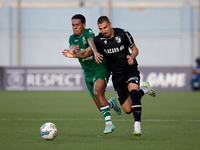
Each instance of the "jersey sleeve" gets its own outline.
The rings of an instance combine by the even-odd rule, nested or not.
[[[132,36],[128,31],[124,30],[125,38],[127,43],[130,48],[132,48],[135,44],[135,43]]]
[[[94,38],[94,34],[92,30],[89,28],[87,31],[86,36],[87,34],[87,40],[93,38]]]
[[[71,45],[76,45],[73,37],[71,36],[70,35],[69,42],[69,47],[73,46]]]

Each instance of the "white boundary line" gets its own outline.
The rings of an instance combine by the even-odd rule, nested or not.
[[[0,120],[5,121],[13,120],[20,121],[29,121],[42,120],[57,121],[104,121],[104,119],[92,119],[88,118],[87,120],[87,118],[83,119],[68,119],[60,118],[62,119],[50,118],[44,118],[40,119],[36,118],[0,118]],[[200,120],[168,120],[152,119],[145,119],[141,121],[152,122],[183,122],[181,121],[188,122],[200,122]],[[132,122],[134,120],[124,119],[112,119],[112,121],[125,122],[130,122],[128,121]]]

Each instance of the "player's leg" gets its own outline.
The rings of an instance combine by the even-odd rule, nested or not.
[[[102,113],[102,114],[104,117],[106,125],[104,132],[104,134],[108,134],[115,130],[115,128],[111,120],[110,108],[107,100],[104,95],[104,91],[106,87],[106,85],[104,81],[100,78],[99,78],[95,81],[94,86],[94,94],[96,98],[97,98],[99,102],[101,107],[100,109]]]
[[[126,85],[128,92],[129,90],[130,97],[132,101],[131,110],[132,110],[135,122],[134,127],[134,135],[136,136],[140,136],[141,134],[141,128],[140,124],[141,120],[141,113],[142,109],[141,98],[139,95],[141,93],[137,90],[139,90],[140,81],[140,77],[139,73],[140,74],[138,70],[133,70],[135,71],[130,72],[127,77],[126,80]]]
[[[106,122],[106,128],[104,132],[105,134],[112,133],[110,132],[114,131],[115,127],[113,125],[111,121],[110,110],[110,108],[107,101],[107,104],[103,99],[102,102],[103,100],[103,105],[105,105],[105,107],[103,106],[102,105],[98,98],[96,96],[95,98],[94,90],[93,88],[95,87],[93,81],[93,77],[87,77],[85,81],[86,81],[86,84],[91,96],[93,99],[98,109],[100,110],[104,117]],[[97,92],[97,91],[101,91],[100,88],[96,87],[96,92],[95,90],[96,95],[99,95],[96,93],[100,93],[102,92]],[[102,97],[101,95],[100,97]],[[98,82],[97,83],[98,85]],[[105,90],[105,87],[104,88]]]
[[[132,105],[131,107],[133,114],[135,122],[134,127],[134,136],[140,136],[141,134],[141,124],[140,126],[141,118],[142,105],[141,103],[138,92],[139,85],[134,83],[129,83],[127,86],[127,87],[130,92],[130,97],[132,101]]]
[[[131,110],[132,103],[132,101],[129,95],[128,97],[125,101],[121,106],[123,110],[126,114],[128,114],[132,113],[132,108]]]
[[[99,78],[95,81],[94,86],[94,93],[95,97],[99,100],[101,106],[107,106],[108,104],[107,100],[104,95],[104,91],[106,87],[105,82],[100,78]]]
[[[133,116],[134,116],[135,123],[134,127],[136,128],[133,130],[138,132],[134,132],[134,135],[136,135],[140,136],[141,134],[140,119],[141,121],[141,104],[140,100],[138,96],[138,91],[137,91],[139,87],[139,81],[137,82],[138,84],[132,83],[128,83],[130,84],[126,85],[127,81],[130,81],[135,78],[132,78],[128,79],[125,77],[123,77],[119,79],[117,77],[113,77],[112,79],[113,81],[113,85],[115,89],[117,95],[123,110],[125,113],[129,114],[133,112]],[[129,94],[127,90],[131,91],[129,92]],[[136,78],[137,79],[139,79],[140,78]],[[134,81],[132,81],[132,82],[136,82]],[[127,89],[126,87],[127,85]]]
[[[111,109],[112,107],[113,109],[117,115],[121,115],[121,109],[117,104],[115,97],[111,97],[109,101],[108,102],[108,103]]]
[[[96,105],[99,110],[100,111],[101,111],[100,108],[101,108],[100,103],[96,97],[93,97],[93,99]]]
[[[135,102],[132,102],[132,100],[130,96],[130,94],[128,97],[122,105],[121,104],[123,111],[127,114],[129,114],[133,112],[134,120],[135,121],[134,128],[134,136],[140,136],[141,134],[141,124],[140,126],[141,118],[141,103],[138,97],[138,100],[135,95],[133,101]],[[123,98],[121,97],[120,97],[121,99]]]
[[[109,101],[108,102],[109,107],[112,108],[113,108],[113,109],[117,115],[121,115],[121,109],[117,104],[115,97],[111,97]],[[95,88],[95,91],[96,95],[100,95],[95,97],[93,99],[95,102],[97,106],[101,106],[100,105],[100,104],[99,100],[96,98],[97,97],[101,100],[100,96],[101,97],[102,97],[105,99],[103,101],[107,100],[106,101],[108,100],[105,98],[105,90],[104,89],[103,96],[102,96],[97,93],[101,93],[101,90],[96,90],[100,88]],[[99,104],[99,105],[98,105],[97,105],[97,101]]]
[[[98,109],[100,110],[101,106],[99,101],[95,96],[93,90],[93,80],[90,81],[90,77],[85,77],[85,80],[87,88],[90,94]]]

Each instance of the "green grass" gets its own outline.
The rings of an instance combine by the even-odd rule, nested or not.
[[[132,114],[128,115],[123,112],[121,116],[117,116],[111,109],[112,119],[116,129],[112,134],[104,135],[103,132],[105,125],[103,117],[96,107],[88,92],[12,92],[0,91],[0,124],[1,132],[0,141],[0,149],[5,150],[65,150],[100,150],[104,149],[117,150],[127,150],[131,149],[142,150],[196,150],[200,149],[200,96],[200,92],[158,92],[156,98],[145,95],[142,100],[143,107],[142,120],[142,137],[133,137],[133,118]],[[58,136],[52,141],[46,141],[41,138],[39,132],[40,126],[46,122],[52,122],[56,124],[58,128]],[[105,97],[109,98],[115,96],[114,92],[107,92]]]

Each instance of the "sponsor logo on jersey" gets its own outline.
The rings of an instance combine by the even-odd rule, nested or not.
[[[108,54],[117,53],[123,50],[124,50],[124,45],[121,45],[120,48],[116,47],[117,48],[104,49],[104,52]]]
[[[93,59],[93,55],[90,56],[83,59],[82,58],[82,62],[89,60],[92,60]]]
[[[78,39],[73,40],[76,42],[78,42]]]

